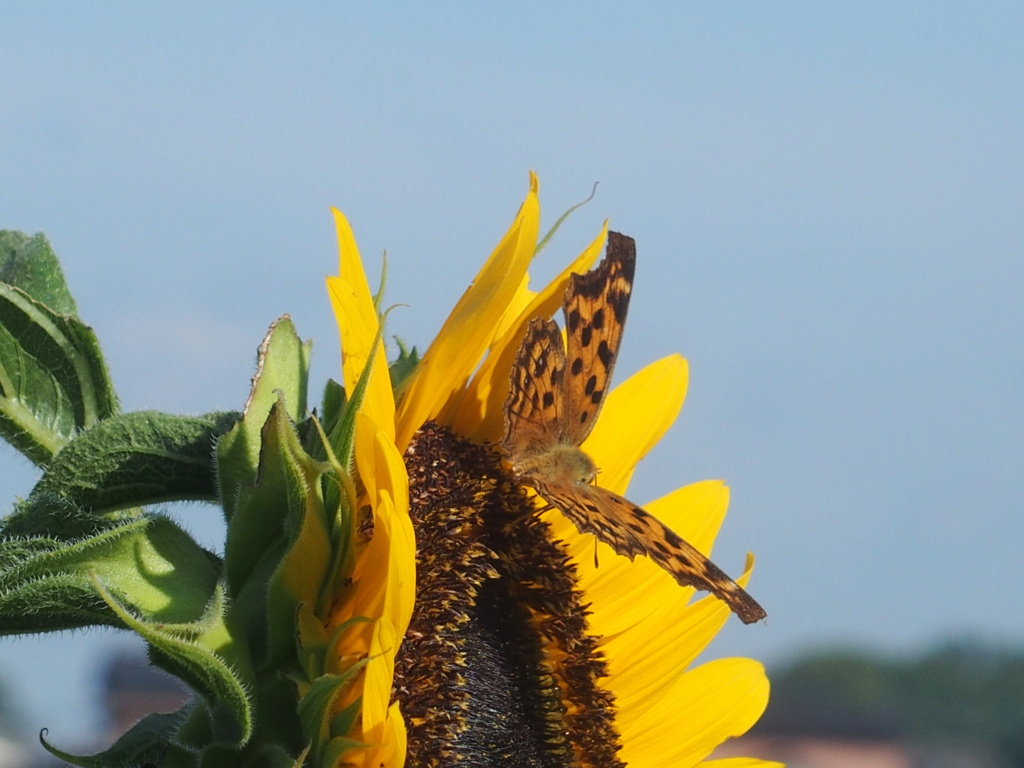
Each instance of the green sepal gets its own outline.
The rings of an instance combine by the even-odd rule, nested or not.
[[[303,768],[306,764],[306,760],[311,747],[307,746],[303,750],[299,755],[293,762],[291,768]]]
[[[320,409],[320,420],[323,431],[329,435],[334,433],[347,407],[347,394],[343,386],[339,382],[329,378],[325,384]],[[315,457],[322,460],[327,458],[327,451],[319,431],[311,426],[304,431],[304,444],[308,452]]]
[[[192,752],[174,744],[175,735],[183,720],[183,709],[173,713],[156,713],[147,715],[125,733],[108,749],[94,755],[76,755],[56,748],[45,739],[46,729],[40,733],[40,742],[48,752],[67,763],[84,768],[134,768],[147,765],[158,765],[162,768],[184,768],[197,765],[197,756]]]
[[[59,314],[19,288],[0,282],[0,436],[38,465],[43,466],[77,433],[116,413],[119,407],[98,342],[92,330],[75,317]]]
[[[297,618],[299,643],[302,649],[304,666],[303,672],[306,680],[312,680],[325,673],[341,674],[351,662],[343,659],[338,647],[349,629],[359,623],[371,623],[371,619],[364,617],[352,617],[333,629],[329,636],[322,621],[311,611],[303,607]]]
[[[270,586],[271,612],[283,616],[287,611],[287,623],[281,625],[277,644],[284,651],[284,643],[293,652],[296,634],[295,619],[301,605],[313,605],[320,597],[331,556],[333,514],[329,516],[324,506],[321,477],[331,469],[329,464],[316,461],[303,449],[281,406],[273,410],[271,416],[275,426],[269,433],[275,437],[269,442],[272,447],[276,444],[284,461],[274,467],[279,473],[276,478],[261,465],[261,483],[275,480],[292,484],[291,498],[298,500],[294,493],[302,492],[301,505],[290,510],[285,522],[289,529],[289,548],[273,576]]]
[[[381,347],[385,322],[390,309],[379,317],[378,327],[366,362],[355,385],[344,402],[345,391],[328,386],[324,398],[330,397],[331,412],[325,411],[334,422],[329,433],[320,435],[328,462],[334,469],[324,484],[324,497],[326,509],[335,511],[332,523],[333,556],[326,582],[317,606],[317,613],[323,615],[340,586],[348,576],[352,564],[351,559],[354,549],[354,536],[356,491],[353,477],[355,473],[355,448],[356,416],[367,392],[376,355]],[[334,417],[335,408],[339,415]]]
[[[327,589],[323,590],[317,609],[318,613],[322,613],[335,592],[337,586],[346,576],[352,551],[354,508],[356,495],[353,477],[355,470],[355,447],[356,415],[366,395],[376,355],[381,347],[385,321],[390,310],[380,315],[377,332],[371,346],[371,351],[356,383],[346,402],[340,402],[338,393],[330,388],[324,392],[332,398],[331,407],[339,409],[337,418],[331,413],[333,423],[330,432],[320,434],[328,461],[335,471],[323,488],[326,508],[336,511],[332,523],[333,558],[327,580]]]
[[[304,736],[310,743],[317,758],[313,764],[326,767],[338,764],[337,759],[343,752],[366,746],[348,737],[361,710],[361,700],[357,699],[339,711],[334,712],[334,703],[338,694],[342,693],[365,668],[366,659],[344,658],[339,650],[339,645],[355,624],[372,622],[368,618],[354,617],[338,626],[328,635],[322,622],[309,611],[301,611],[298,619],[299,635],[308,679],[314,682],[300,687],[302,694],[298,710]]]
[[[312,745],[315,765],[335,765],[322,759],[323,754],[333,740],[341,738],[348,742],[348,749],[365,745],[346,737],[358,716],[359,708],[358,700],[336,714],[332,714],[336,698],[353,684],[366,665],[365,659],[341,674],[325,674],[317,678],[298,702],[298,714],[302,726],[304,738]]]
[[[395,336],[394,340],[399,349],[399,356],[389,364],[389,373],[396,403],[399,401],[407,386],[411,380],[411,376],[420,362],[420,358],[415,345],[409,350],[399,337]]]
[[[217,491],[213,452],[216,440],[234,425],[241,414],[230,412],[191,417],[148,411],[115,415],[72,439],[52,461],[18,513],[30,515],[58,500],[95,513],[177,500],[217,501]]]
[[[350,394],[337,382],[329,380],[324,391],[323,407],[324,423],[322,427],[315,419],[308,420],[313,428],[305,430],[305,448],[312,456],[325,461],[334,471],[326,473],[322,484],[324,508],[334,514],[331,520],[332,562],[315,611],[321,616],[326,611],[338,586],[347,576],[353,551],[355,486],[354,480],[356,415],[366,395],[376,355],[381,347],[385,321],[390,309],[380,316],[376,334],[370,348],[371,352]]]
[[[230,521],[234,513],[238,494],[242,488],[252,485],[256,480],[261,447],[261,433],[271,409],[278,400],[278,391],[283,394],[292,419],[297,421],[305,416],[307,409],[307,390],[311,342],[302,342],[297,335],[291,320],[286,314],[273,323],[259,348],[256,373],[241,421],[218,441],[216,452],[221,499],[226,520]]]
[[[344,738],[346,734],[350,733],[355,726],[358,719],[361,713],[362,701],[356,700],[336,713],[331,719],[329,728],[332,735],[332,739]],[[358,741],[350,739],[351,744],[360,744]]]
[[[98,593],[124,624],[147,642],[152,663],[186,682],[190,688],[202,697],[209,711],[214,741],[239,748],[252,737],[253,713],[250,692],[251,671],[238,645],[233,642],[225,622],[226,598],[224,586],[219,583],[202,616],[193,622],[175,624],[156,622],[135,615],[131,609],[116,598],[97,576],[92,580]]]
[[[303,448],[288,415],[283,401],[279,400],[272,408],[263,429],[258,482],[241,489],[227,535],[225,550],[228,583],[254,654],[258,668],[283,662],[296,654],[296,616],[301,605],[317,604],[331,560],[331,523],[324,508],[320,479],[329,466],[312,458]]]
[[[188,622],[194,619],[213,593],[220,574],[220,562],[200,547],[170,519],[160,516],[131,516],[102,520],[76,509],[63,509],[67,529],[84,530],[91,525],[91,532],[76,539],[48,536],[0,536],[0,635],[69,629],[91,625],[124,626],[116,613],[97,595],[93,579],[98,577],[119,600],[156,622]]]
[[[368,746],[356,740],[346,737],[336,737],[329,741],[324,750],[318,764],[319,768],[333,768],[336,766],[345,764],[343,760],[346,754],[355,749],[363,749]]]
[[[297,641],[301,651],[302,658],[301,681],[307,682],[322,674],[325,669],[325,653],[330,639],[323,622],[308,605],[302,605],[296,615],[296,623]]]
[[[372,297],[373,308],[379,314],[380,310],[380,306],[383,301],[387,279],[388,268],[387,265],[387,253],[386,250],[382,252],[382,262],[381,275],[377,291]]]
[[[31,237],[22,232],[3,229],[0,233],[0,282],[20,289],[37,301],[47,306],[56,313],[78,318],[77,305],[67,286],[62,268],[46,236],[40,232]]]
[[[346,475],[351,475],[354,470],[356,415],[366,395],[376,356],[381,346],[385,322],[393,306],[379,316],[376,334],[370,348],[370,353],[357,381],[340,411],[340,416],[327,432],[329,445],[333,452],[336,463]],[[334,402],[337,398],[336,394],[327,390],[324,395],[331,394]]]

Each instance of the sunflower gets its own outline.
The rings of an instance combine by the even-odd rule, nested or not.
[[[340,273],[326,282],[341,334],[344,384],[350,392],[368,364],[370,381],[356,419],[355,452],[359,499],[368,521],[351,582],[337,598],[330,626],[349,625],[337,653],[366,663],[361,680],[342,705],[359,708],[345,762],[368,766],[472,765],[603,766],[706,765],[720,768],[774,764],[752,759],[705,760],[719,744],[748,730],[765,710],[769,686],[762,665],[751,659],[733,658],[693,664],[729,617],[729,607],[711,595],[698,599],[645,557],[631,561],[576,530],[568,520],[521,490],[494,446],[501,438],[510,371],[529,321],[558,311],[571,274],[587,272],[602,252],[606,229],[557,277],[539,292],[529,290],[527,269],[537,249],[539,226],[538,180],[531,174],[529,193],[512,224],[423,355],[402,378],[387,366],[376,308],[348,220],[334,210],[340,251]],[[687,362],[675,354],[645,367],[611,391],[585,449],[601,469],[600,485],[623,494],[636,465],[672,424],[685,400]],[[681,488],[644,507],[698,548],[708,553],[725,514],[729,491],[720,481],[705,481]],[[738,583],[746,585],[753,564],[750,558]]]

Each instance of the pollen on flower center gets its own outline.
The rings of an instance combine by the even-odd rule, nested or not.
[[[439,425],[427,424],[414,437],[405,455],[410,484],[410,512],[417,539],[417,596],[411,623],[397,657],[393,694],[408,722],[408,765],[528,766],[537,767],[621,766],[612,695],[598,683],[608,673],[595,636],[587,634],[587,613],[580,598],[574,566],[494,451],[467,441]]]

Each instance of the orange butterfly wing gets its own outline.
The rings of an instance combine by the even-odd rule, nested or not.
[[[589,532],[621,554],[633,559],[638,555],[646,555],[673,577],[679,584],[710,592],[727,604],[745,624],[766,618],[766,612],[749,594],[703,554],[656,518],[627,499],[606,489],[591,485],[556,486],[538,482],[535,487],[538,492],[571,520],[581,532]]]
[[[567,370],[564,378],[561,441],[580,446],[590,433],[599,413],[609,386],[624,328],[634,276],[636,251],[634,239],[609,231],[606,255],[598,267],[583,275],[573,274],[570,278],[563,305],[567,344]]]
[[[610,231],[606,255],[598,267],[583,275],[572,275],[563,301],[567,346],[555,322],[538,318],[531,322],[516,357],[505,407],[506,430],[501,442],[521,483],[532,487],[552,505],[558,508],[582,532],[591,533],[630,560],[639,554],[647,555],[671,575],[679,584],[711,592],[728,605],[746,624],[760,620],[767,614],[756,601],[703,554],[646,511],[619,495],[589,483],[597,468],[579,447],[590,433],[605,399],[618,352],[631,293],[635,262],[634,240]]]
[[[500,445],[513,457],[545,452],[557,443],[563,415],[562,387],[566,362],[561,334],[556,324],[551,321],[538,318],[531,321],[517,355],[512,371],[510,390],[504,408],[506,430]]]

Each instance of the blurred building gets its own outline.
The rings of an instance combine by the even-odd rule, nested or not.
[[[714,758],[739,757],[751,757],[782,762],[789,768],[1006,768],[1005,764],[990,756],[970,750],[948,746],[940,747],[894,741],[884,742],[812,736],[791,736],[746,737],[730,741],[714,753]]]
[[[958,745],[921,743],[905,736],[898,717],[891,714],[857,715],[834,708],[805,709],[799,712],[770,708],[760,722],[744,737],[727,742],[714,753],[713,758],[751,757],[782,762],[789,768],[1011,768],[996,757],[981,750]]]
[[[104,677],[103,694],[108,721],[105,739],[110,744],[146,715],[156,712],[163,713],[176,711],[190,698],[189,693],[177,679],[150,665],[145,655],[134,653],[120,653],[111,660]]]
[[[100,679],[101,703],[106,719],[104,731],[94,742],[74,745],[60,744],[61,747],[80,754],[94,754],[105,749],[143,717],[154,712],[173,712],[190,699],[188,691],[174,678],[149,664],[143,653],[134,651],[119,651],[109,662]],[[23,751],[16,762],[4,762],[3,744],[0,742],[0,768],[57,768],[68,764],[50,755],[28,760]]]

